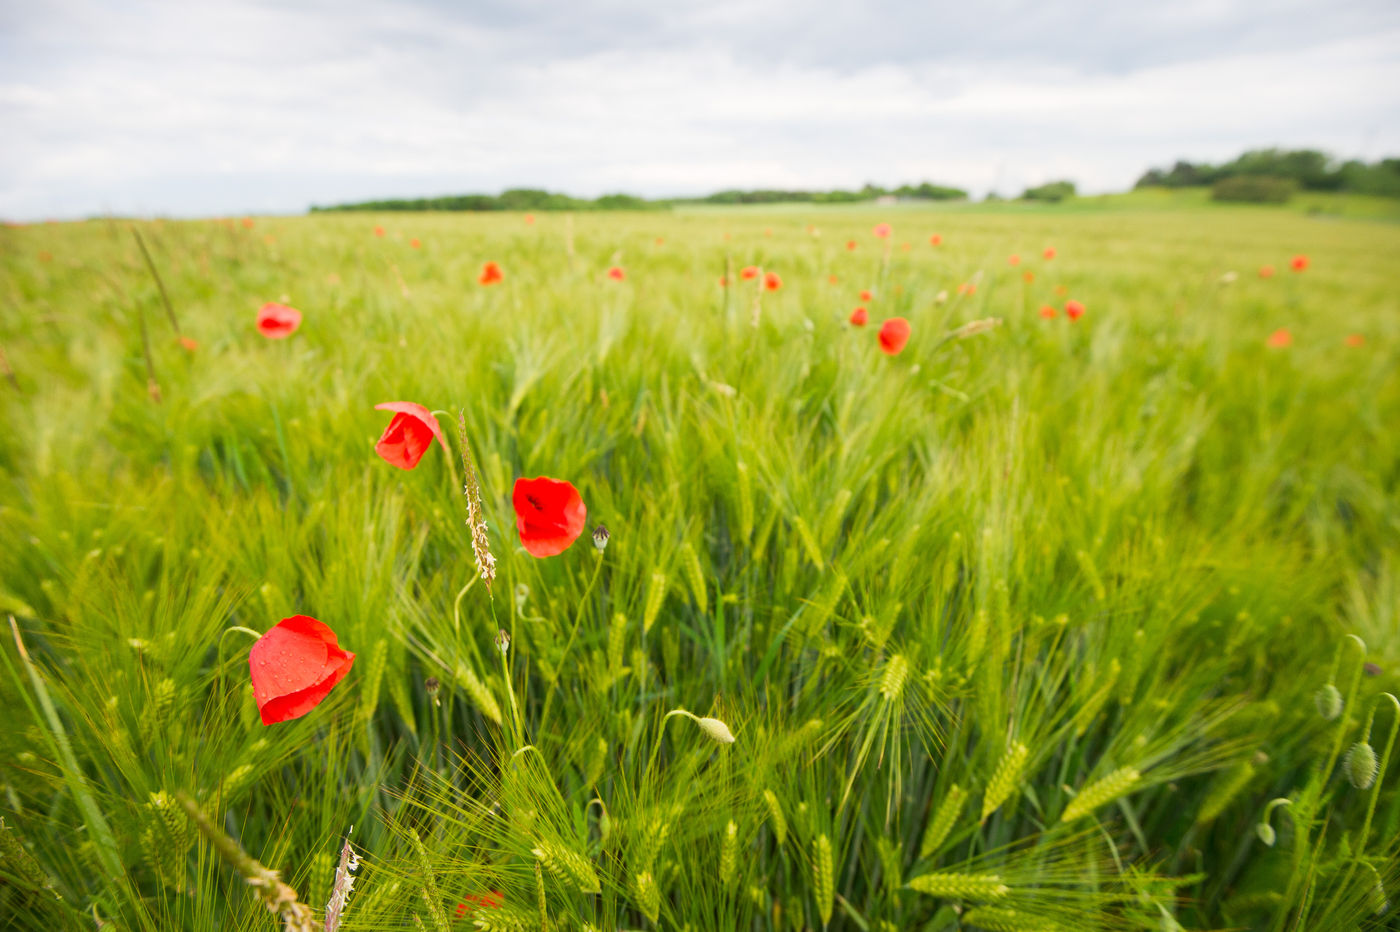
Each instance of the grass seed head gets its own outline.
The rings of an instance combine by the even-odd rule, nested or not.
[[[966,912],[961,919],[961,924],[989,932],[1057,932],[1063,927],[1049,920],[1010,908],[994,906],[980,906]]]
[[[927,858],[941,848],[949,833],[961,814],[968,793],[955,783],[945,796],[926,828],[920,849],[920,858]]]
[[[787,832],[787,824],[779,801],[775,793],[770,789],[764,789],[763,798],[768,811],[768,818],[770,827],[779,847],[784,845]]]
[[[830,923],[834,902],[834,871],[832,847],[827,834],[820,834],[815,841],[813,854],[813,887],[819,913],[824,926]]]
[[[664,572],[653,572],[644,609],[643,622],[643,634],[649,633],[659,614],[667,594],[668,580]]]
[[[738,849],[738,827],[734,821],[730,820],[727,824],[721,846],[719,869],[719,878],[722,885],[727,887],[732,884],[736,874]]]
[[[1082,789],[1079,794],[1072,799],[1063,812],[1061,822],[1068,823],[1089,814],[1101,806],[1129,792],[1141,780],[1141,774],[1136,768],[1124,767],[1116,770]]]
[[[532,851],[537,860],[557,879],[563,882],[574,884],[581,893],[601,893],[601,883],[592,865],[587,858],[567,846],[554,842],[540,841]]]
[[[637,906],[650,922],[655,923],[659,915],[661,903],[660,891],[650,870],[644,870],[631,876],[634,900]]]
[[[935,872],[911,879],[907,886],[917,891],[945,899],[968,900],[977,902],[998,901],[1007,897],[1011,891],[999,875],[990,873],[976,874],[953,872]]]
[[[464,412],[459,412],[459,436],[464,479],[464,492],[467,502],[467,524],[470,529],[474,557],[479,574],[489,591],[496,574],[496,561],[490,549],[487,525],[482,505],[481,491],[469,446]]]
[[[881,680],[880,691],[886,701],[893,702],[901,698],[909,673],[909,664],[902,654],[896,654],[887,661]]]
[[[984,821],[1003,804],[1009,799],[1019,786],[1029,755],[1029,747],[1020,741],[1013,741],[1001,759],[995,771],[984,796],[980,819]]]

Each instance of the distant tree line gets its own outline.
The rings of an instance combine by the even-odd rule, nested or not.
[[[581,199],[537,189],[510,189],[498,195],[475,194],[409,199],[385,199],[326,206],[312,206],[311,211],[570,211],[663,209],[676,204],[683,204],[858,203],[888,196],[909,200],[963,200],[969,196],[965,190],[925,182],[891,189],[869,184],[856,191],[746,190],[727,190],[703,197],[650,200],[627,194],[608,194],[595,199]]]
[[[331,211],[537,211],[634,210],[665,207],[663,202],[651,202],[629,194],[608,194],[595,199],[582,199],[538,189],[522,189],[507,190],[498,195],[472,194],[410,199],[385,199],[327,206],[312,206],[312,212]]]
[[[1247,151],[1232,161],[1217,165],[1179,160],[1171,168],[1151,168],[1136,183],[1135,188],[1211,186],[1217,200],[1286,201],[1294,190],[1345,192],[1395,197],[1400,197],[1400,159],[1389,158],[1370,164],[1357,160],[1339,162],[1324,152],[1310,149],[1292,150],[1271,148]]]
[[[1061,180],[1026,189],[1021,196],[1023,200],[1041,201],[1054,203],[1077,196],[1077,189],[1073,182],[1066,180]]]
[[[673,203],[744,204],[789,203],[861,203],[889,196],[906,200],[966,200],[969,194],[962,189],[924,182],[917,185],[905,185],[891,189],[868,183],[859,190],[840,190],[820,191],[760,189],[754,190],[726,190],[702,198],[676,199]]]

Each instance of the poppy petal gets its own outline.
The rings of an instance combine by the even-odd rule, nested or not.
[[[410,415],[426,424],[441,443],[446,446],[445,437],[435,416],[423,405],[410,402],[388,402],[375,405],[375,410],[386,410]]]
[[[335,634],[327,625],[309,616],[297,615],[283,619],[254,644],[249,653],[250,676],[261,719],[267,725],[299,717],[313,709],[345,675],[353,663],[355,655],[340,648]]]
[[[561,553],[575,541],[585,528],[587,510],[577,490],[570,482],[545,477],[531,479],[519,478],[514,485],[512,499],[517,518],[517,529],[523,546],[533,557],[548,557]]]

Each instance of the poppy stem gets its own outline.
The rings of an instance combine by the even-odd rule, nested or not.
[[[163,304],[176,335],[181,336],[182,332],[174,310],[160,276],[143,239],[136,227],[132,225],[131,230],[143,256],[146,264],[155,281]]]
[[[152,400],[158,404],[161,400],[161,393],[154,367],[151,351],[148,331],[143,307],[138,304],[137,308],[142,349],[148,376],[148,393]]]
[[[232,626],[227,628],[221,633],[218,645],[219,649],[217,653],[221,653],[222,645],[224,638],[231,632],[239,632],[244,633],[252,637],[255,641],[261,638],[262,634],[252,629],[242,626]]]
[[[562,669],[565,661],[576,638],[581,622],[583,611],[599,578],[604,560],[604,554],[600,552],[596,554],[595,569],[588,585],[576,609],[570,634],[559,660],[556,669]],[[547,720],[553,698],[557,688],[557,680],[549,686],[539,724],[542,731]]]
[[[447,457],[447,465],[453,488],[460,492],[464,488],[458,479],[453,460],[454,455],[448,444],[445,433],[440,439],[444,447],[444,451]],[[440,415],[451,418],[449,412],[439,410],[435,410],[430,412],[434,416]]]
[[[22,392],[22,389],[15,373],[8,360],[2,346],[0,346],[0,369],[16,391]]]

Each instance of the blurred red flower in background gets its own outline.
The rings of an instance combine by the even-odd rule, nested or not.
[[[878,338],[881,350],[890,355],[898,355],[906,345],[910,335],[910,326],[908,321],[903,318],[897,317],[888,319],[883,323],[879,332]]]
[[[258,312],[256,325],[261,334],[270,339],[283,339],[298,329],[302,321],[302,314],[295,309],[281,304],[270,302],[263,305]]]

